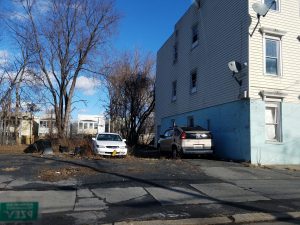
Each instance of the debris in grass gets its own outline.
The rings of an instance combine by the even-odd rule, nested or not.
[[[39,173],[37,177],[41,180],[44,181],[55,182],[63,180],[67,180],[67,179],[81,176],[92,175],[96,173],[97,172],[89,168],[81,167],[67,167],[69,168],[64,168],[48,169],[44,169],[41,171]]]

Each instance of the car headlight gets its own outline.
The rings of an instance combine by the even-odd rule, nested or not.
[[[99,148],[105,148],[105,146],[100,145],[96,145],[98,149]]]

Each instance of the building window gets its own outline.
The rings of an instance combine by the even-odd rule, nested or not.
[[[192,29],[192,48],[195,48],[198,44],[198,24],[197,24],[193,26]]]
[[[81,121],[79,124],[79,129],[83,129],[83,123]]]
[[[197,71],[193,71],[190,76],[190,91],[191,93],[195,93],[197,90]]]
[[[176,101],[177,97],[177,81],[173,81],[172,84],[172,101]]]
[[[176,42],[174,46],[172,47],[174,48],[173,51],[174,51],[173,54],[173,63],[175,64],[177,62],[178,58],[178,45]]]
[[[281,103],[279,102],[266,102],[265,113],[265,130],[266,140],[268,141],[272,141],[281,142],[281,117]]]
[[[44,128],[48,128],[48,124],[47,121],[40,121],[40,127]]]
[[[264,0],[264,2],[267,6],[272,7],[270,9],[272,10],[279,11],[279,0]]]
[[[187,126],[190,127],[194,127],[194,117],[193,116],[189,116],[187,119]]]
[[[88,129],[88,123],[84,123],[84,129]]]
[[[281,74],[281,54],[280,41],[279,39],[271,38],[265,38],[265,73],[268,75],[273,75],[280,76]]]
[[[97,130],[98,128],[98,124],[96,122],[94,125],[94,129]]]

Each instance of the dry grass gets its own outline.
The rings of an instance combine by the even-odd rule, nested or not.
[[[25,145],[10,145],[8,146],[0,146],[0,154],[22,154],[24,153],[24,149],[25,149],[29,146]]]
[[[54,182],[60,181],[62,180],[66,180],[70,178],[74,178],[80,176],[92,175],[96,173],[97,172],[93,170],[88,168],[80,167],[67,167],[69,168],[64,168],[50,169],[52,168],[43,169],[43,170],[39,172],[38,178],[43,181]]]

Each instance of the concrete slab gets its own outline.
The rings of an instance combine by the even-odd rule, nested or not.
[[[98,198],[81,198],[80,200],[79,198],[75,205],[74,211],[96,211],[101,210],[107,208],[107,207],[103,200],[99,200]]]
[[[245,202],[252,201],[267,200],[271,200],[267,198],[258,194],[243,189],[234,185],[227,183],[207,183],[205,184],[191,184],[191,186],[210,197],[221,201],[236,202]]]
[[[239,166],[241,167],[203,167],[202,169],[206,175],[218,178],[224,180],[243,180],[246,178],[249,180],[272,179],[291,179],[295,178],[292,175],[288,174],[279,173],[273,170],[269,170],[261,168],[257,168],[247,167]]]
[[[300,180],[295,179],[291,180],[269,180],[266,179],[262,180],[241,180],[235,181],[236,185],[245,188],[254,192],[259,193],[271,199],[300,199]]]
[[[152,187],[146,188],[146,190],[158,201],[163,205],[174,205],[195,204],[199,204],[214,203],[216,202],[209,199],[205,196],[196,191],[190,190],[186,188],[178,187],[173,187],[168,189],[162,188]]]
[[[19,202],[26,201],[35,202],[33,201],[39,202],[39,212],[42,213],[48,213],[68,211],[74,210],[73,209],[75,203],[76,193],[75,191],[0,191],[0,202]]]
[[[77,197],[82,198],[90,198],[94,197],[94,194],[90,191],[92,190],[86,189],[78,189],[77,192]]]
[[[0,176],[0,183],[5,183],[13,180],[13,178],[9,176]]]
[[[102,212],[98,212],[91,211],[87,212],[78,212],[67,214],[65,215],[68,216],[73,217],[75,221],[71,224],[75,225],[90,224],[88,225],[96,224],[94,225],[99,224],[99,220],[106,217],[106,213]]]
[[[92,192],[99,197],[109,203],[116,203],[126,201],[144,196],[145,195],[147,195],[147,192],[141,187],[129,187],[127,188],[102,188],[92,189]]]

